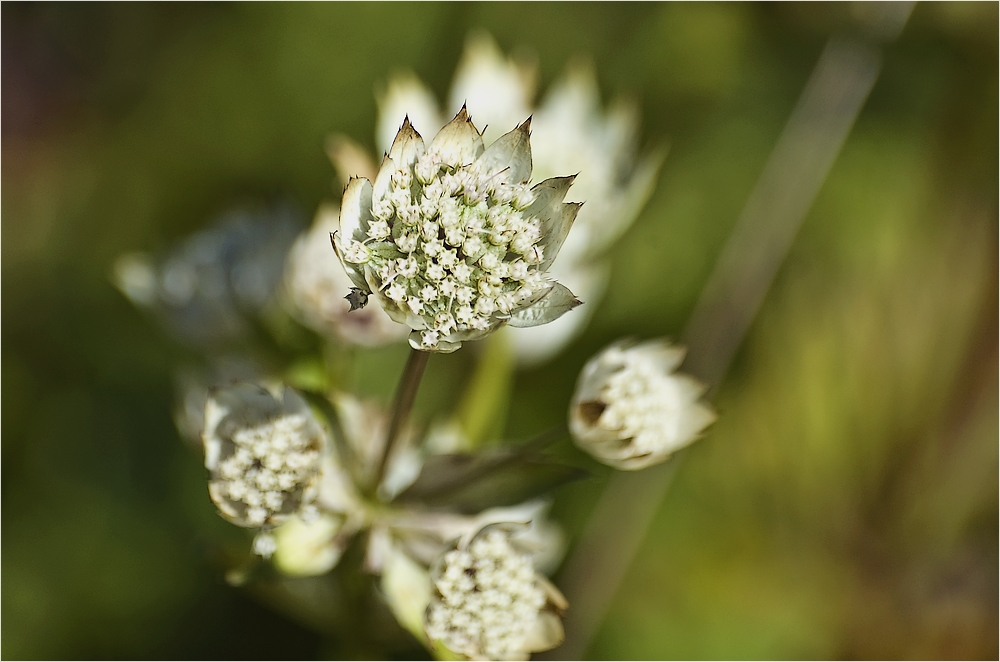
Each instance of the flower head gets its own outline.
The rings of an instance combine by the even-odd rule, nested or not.
[[[574,177],[552,178],[528,187],[531,172],[530,119],[485,148],[481,137],[464,108],[427,146],[406,118],[373,183],[363,178],[352,179],[344,192],[339,231],[333,236],[337,254],[356,287],[374,296],[390,318],[411,327],[410,344],[417,349],[446,352],[457,350],[462,341],[480,339],[503,325],[532,326],[552,321],[580,303],[567,288],[549,280],[546,273],[559,251],[581,206],[562,202]]]
[[[278,397],[262,387],[248,384],[238,384],[211,394],[206,406],[204,438],[206,467],[211,473],[209,488],[210,496],[225,518],[239,526],[268,528],[280,524],[299,511],[308,516],[315,512],[312,503],[316,499],[322,452],[326,444],[325,432],[312,415],[306,403],[291,389],[285,388]]]
[[[615,468],[629,470],[641,469],[665,460],[670,454],[693,441],[716,418],[711,409],[698,401],[705,388],[691,377],[673,372],[683,359],[684,349],[672,346],[663,339],[636,344],[621,341],[611,345],[588,362],[580,375],[569,413],[570,429],[577,445],[601,462]]]
[[[497,127],[507,127],[532,112],[532,150],[534,174],[539,180],[566,172],[579,173],[573,188],[576,198],[586,200],[560,254],[550,268],[551,275],[589,303],[597,303],[606,289],[610,268],[605,252],[636,218],[651,193],[664,155],[660,150],[637,157],[639,117],[636,104],[620,98],[605,109],[602,105],[594,67],[588,61],[574,61],[532,110],[536,83],[535,62],[506,56],[487,32],[470,33],[450,90],[447,109],[457,109],[465,102],[470,112],[487,127],[482,136],[488,146],[497,136]],[[408,114],[418,131],[435,132],[443,123],[433,93],[411,72],[393,76],[380,98],[376,143],[380,149],[387,149],[404,115]],[[529,330],[519,330],[509,334],[518,361],[525,365],[537,364],[553,356],[583,329],[596,307],[591,306],[584,311]],[[341,170],[349,169],[344,159],[336,159]]]
[[[444,554],[432,570],[434,593],[425,615],[425,630],[430,642],[439,642],[451,651],[473,659],[526,659],[530,653],[549,649],[561,643],[563,634],[559,615],[567,606],[563,595],[534,569],[530,555],[519,548],[511,533],[517,532],[517,525],[501,525],[486,526],[468,541],[460,540],[457,546]]]

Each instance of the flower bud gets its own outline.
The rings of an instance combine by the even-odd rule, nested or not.
[[[294,517],[273,531],[274,545],[274,562],[277,568],[287,574],[295,576],[312,576],[325,574],[337,564],[350,537],[339,535],[345,521],[344,517],[324,513],[309,523],[298,517]]]
[[[285,388],[279,398],[259,385],[237,384],[211,393],[206,405],[204,439],[206,468],[211,472],[209,487],[210,496],[224,517],[237,525],[247,527],[269,527],[278,525],[291,515],[309,506],[316,497],[321,457],[326,441],[325,431],[314,418],[306,403],[291,389]]]
[[[684,349],[671,346],[666,340],[654,340],[638,344],[622,341],[613,344],[588,362],[580,375],[569,413],[569,425],[576,444],[602,463],[622,470],[637,470],[662,462],[672,453],[695,440],[704,428],[714,421],[715,415],[709,407],[697,401],[706,389],[691,377],[673,372],[683,359]]]
[[[530,555],[518,547],[511,534],[519,527],[513,523],[486,526],[468,541],[460,540],[456,547],[441,556],[431,572],[435,591],[425,614],[425,630],[429,640],[467,658],[496,660],[527,659],[530,653],[550,649],[561,643],[563,636],[560,615],[567,605],[561,593],[534,569]]]

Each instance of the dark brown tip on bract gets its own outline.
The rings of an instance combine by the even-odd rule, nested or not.
[[[460,120],[469,121],[469,115],[467,111],[467,106],[465,102],[462,107],[455,117],[456,120]]]
[[[420,135],[410,121],[407,114],[404,118],[404,120],[395,137],[393,143],[394,146],[397,140],[402,137],[405,138],[420,137]]]
[[[530,127],[532,119],[532,116],[529,116],[518,128],[522,129],[526,133],[530,136]]]

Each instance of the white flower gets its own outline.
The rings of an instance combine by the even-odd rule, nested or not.
[[[480,125],[488,126],[482,137],[487,145],[499,135],[498,128],[509,126],[532,113],[532,147],[534,175],[541,180],[562,173],[579,173],[573,189],[575,198],[586,201],[558,258],[551,264],[551,275],[591,305],[578,313],[529,330],[509,332],[519,362],[525,365],[537,364],[554,355],[584,328],[606,288],[610,262],[602,255],[632,223],[651,194],[663,155],[652,153],[636,161],[635,156],[639,121],[635,104],[618,100],[606,112],[602,109],[594,68],[585,61],[572,62],[563,78],[555,83],[542,102],[532,110],[536,79],[533,65],[505,57],[487,33],[472,33],[468,39],[451,88],[447,111],[456,112],[464,103]],[[411,73],[395,75],[379,99],[379,116],[376,140],[379,150],[387,150],[398,126],[407,113],[416,130],[429,134],[444,124],[431,92]]]
[[[278,397],[262,387],[249,384],[237,384],[211,393],[206,405],[204,434],[205,464],[211,473],[208,493],[225,518],[239,526],[268,528],[279,524],[297,512],[309,509],[317,494],[321,455],[327,442],[325,432],[300,396],[286,387]]]
[[[408,328],[391,320],[379,306],[368,306],[360,310],[350,311],[350,305],[343,297],[352,284],[343,267],[332,252],[330,234],[338,229],[339,208],[327,205],[320,208],[312,228],[299,237],[288,256],[285,275],[286,288],[294,313],[307,326],[328,337],[337,337],[347,342],[369,347],[380,346],[403,340],[409,332]],[[372,223],[371,232],[384,238],[388,232],[387,223]]]
[[[706,389],[691,377],[673,372],[683,359],[684,349],[671,346],[666,340],[653,340],[638,344],[620,341],[611,345],[588,362],[581,373],[571,404],[569,415],[570,430],[577,445],[604,464],[623,470],[637,470],[664,461],[670,454],[692,442],[716,418],[712,410],[698,401]]]
[[[470,659],[508,660],[527,659],[531,653],[550,649],[562,642],[563,632],[560,616],[568,605],[560,592],[534,569],[530,555],[520,548],[513,537],[520,527],[515,524],[487,525],[469,540],[461,539],[454,548],[442,555],[432,570],[434,589],[425,617],[425,629],[428,639]]]
[[[335,249],[355,287],[374,296],[391,318],[412,328],[410,345],[421,350],[445,352],[455,351],[463,341],[479,339],[508,323],[514,326],[532,326],[550,322],[579,304],[569,290],[545,277],[581,206],[562,202],[574,177],[551,178],[529,187],[531,172],[530,121],[524,122],[485,149],[481,137],[464,108],[427,145],[406,118],[373,183],[363,178],[352,179],[344,193],[339,232],[334,234]],[[431,285],[449,277],[475,285],[475,291],[461,298]],[[520,279],[511,275],[511,263],[528,263]],[[373,233],[373,225],[386,221],[393,241],[384,240],[381,226]],[[376,221],[374,212],[392,205],[393,215]],[[439,198],[432,208],[416,204],[429,194]],[[395,284],[407,293],[404,304],[399,291],[385,292]],[[470,306],[475,314],[464,323],[464,306]],[[517,293],[515,299],[503,295]]]

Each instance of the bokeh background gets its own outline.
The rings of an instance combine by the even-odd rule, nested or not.
[[[575,54],[593,58],[604,96],[631,95],[642,105],[644,145],[671,145],[656,190],[637,222],[615,247],[611,286],[586,333],[550,363],[518,374],[507,421],[508,436],[522,438],[561,421],[579,368],[599,348],[621,335],[677,337],[826,40],[851,23],[849,4],[546,4],[6,4],[2,5],[2,657],[11,658],[320,658],[385,656],[388,651],[321,633],[225,582],[205,543],[228,526],[213,513],[198,455],[181,441],[171,418],[176,368],[189,351],[131,305],[110,283],[111,264],[124,251],[168,249],[235,206],[285,205],[306,219],[338,194],[323,146],[328,133],[341,131],[374,150],[375,87],[399,66],[411,68],[444,98],[468,30],[485,27],[505,49],[536,54],[543,91]],[[721,417],[708,436],[692,447],[588,654],[598,658],[996,658],[998,654],[998,416],[997,412],[998,6],[994,3],[920,3],[899,38],[885,48],[882,74],[807,218],[731,370],[713,399]],[[609,474],[592,463],[590,479],[558,490],[554,513],[573,538],[579,534]],[[434,358],[419,405],[427,413],[460,387],[468,358]],[[358,388],[387,398],[406,351],[375,352]],[[390,654],[421,655],[415,645]]]

